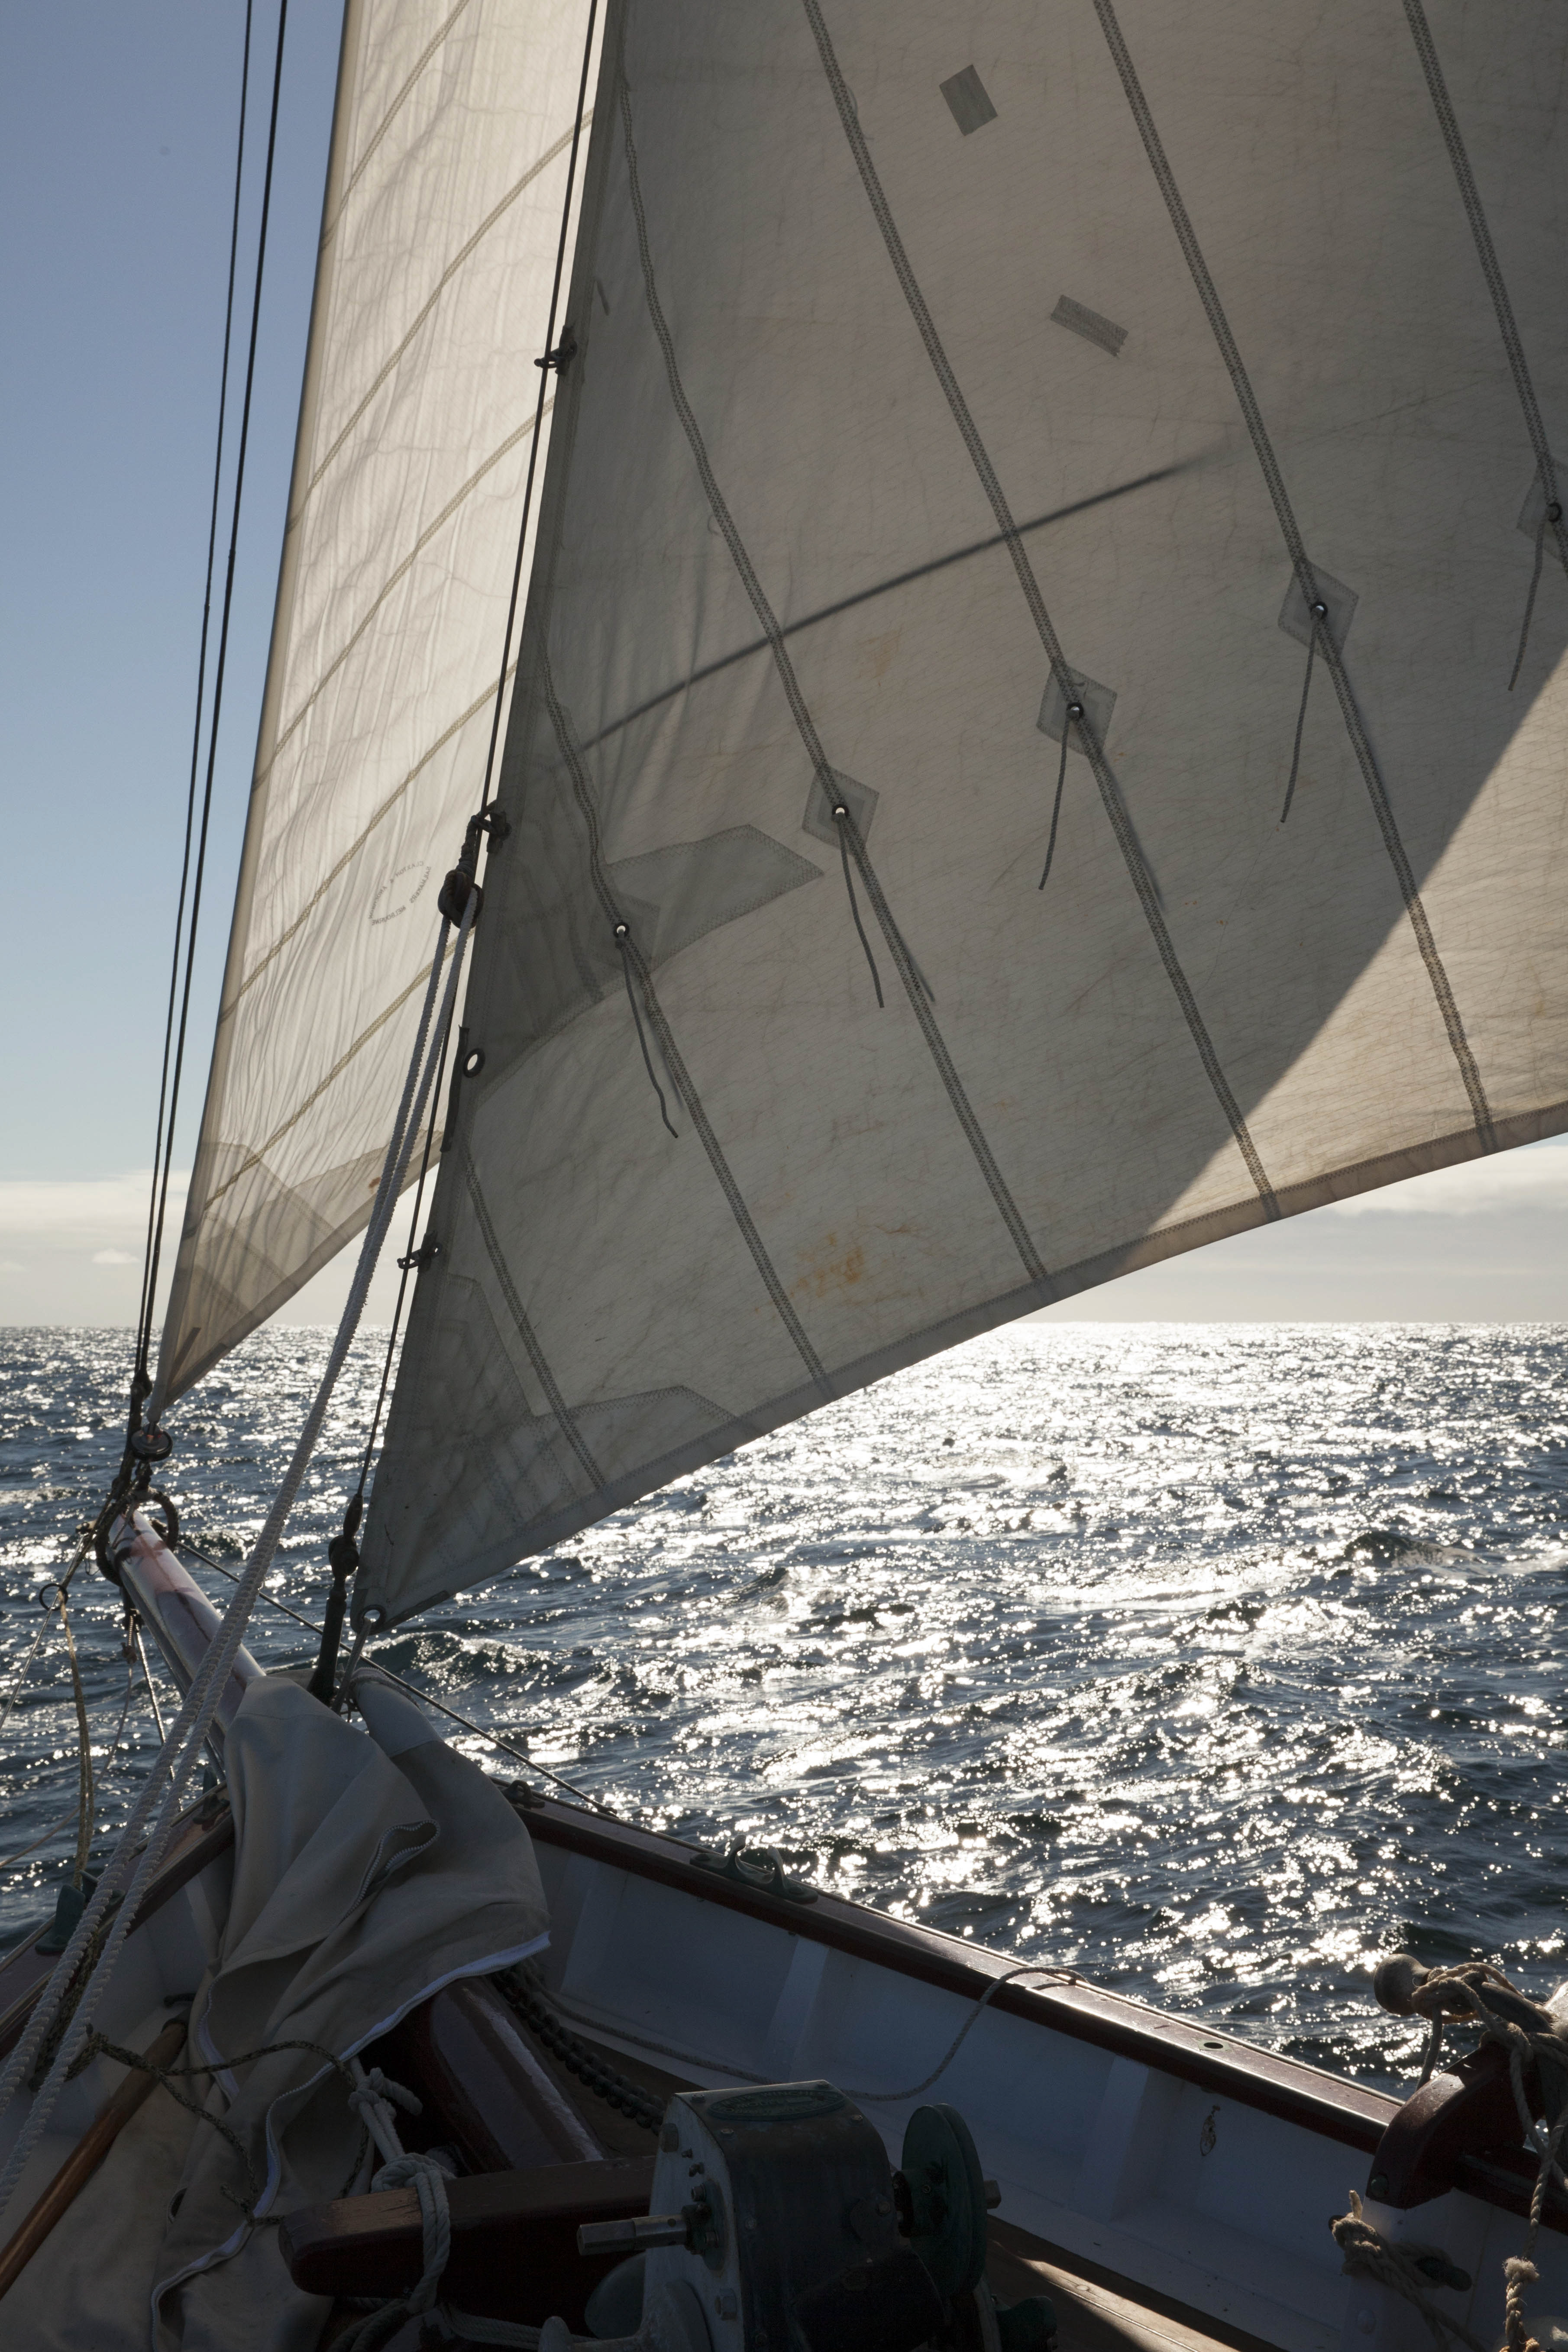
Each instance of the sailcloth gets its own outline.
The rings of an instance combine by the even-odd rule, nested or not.
[[[1022,1312],[1219,1235],[1568,1126],[1568,681],[1562,471],[1568,451],[1563,16],[1458,5],[1046,0],[956,10],[944,0],[631,0],[610,12],[541,535],[499,796],[512,831],[489,858],[467,1015],[467,1066],[376,1486],[356,1605],[403,1616],[815,1405]]]
[[[165,1327],[155,1411],[287,1300],[363,1225],[380,1174],[438,924],[435,897],[479,795],[500,673],[521,505],[579,89],[588,0],[348,0],[309,355],[256,771],[211,1076]]]

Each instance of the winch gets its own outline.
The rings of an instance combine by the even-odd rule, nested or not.
[[[962,2117],[948,2105],[921,2107],[909,2122],[899,2171],[891,2169],[880,2136],[843,2092],[826,2080],[676,2095],[665,2114],[647,2215],[584,2224],[576,2234],[583,2254],[625,2251],[628,2258],[599,2283],[586,2306],[592,2337],[649,2352],[1046,2352],[1055,2337],[1054,2314],[1043,2296],[1000,2310],[984,2282],[987,2207],[997,2201]],[[541,2352],[572,2342],[563,2323],[542,2332]]]

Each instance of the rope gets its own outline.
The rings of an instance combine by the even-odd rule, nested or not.
[[[1331,2233],[1343,2256],[1342,2271],[1344,2275],[1364,2277],[1410,2301],[1421,2313],[1440,2346],[1461,2344],[1470,2352],[1492,2352],[1475,2334],[1432,2301],[1427,2275],[1418,2267],[1419,2257],[1414,2251],[1390,2242],[1363,2216],[1361,2197],[1352,2190],[1350,2212],[1331,2221]]]
[[[222,2194],[237,2205],[252,2226],[265,2226],[282,2217],[258,2217],[254,2210],[265,2184],[257,2179],[241,2139],[222,2118],[178,2087],[174,2070],[159,2066],[142,2054],[117,2044],[95,2032],[88,2036],[68,2071],[68,2080],[79,2075],[99,2054],[152,2076],[188,2112],[217,2131],[236,2154],[251,2191],[247,2200],[224,2186]],[[353,2066],[322,2045],[305,2040],[289,2040],[267,2045],[210,2065],[190,2065],[183,2053],[178,2074],[186,2081],[201,2075],[210,2079],[268,2056],[296,2050],[321,2057],[350,2084],[350,2105],[354,2106],[356,2088]],[[362,2128],[359,2147],[341,2196],[350,2194],[363,2165],[369,2135]],[[379,2077],[385,2088],[405,2101],[413,2096]]]
[[[0,1871],[7,1869],[34,1853],[64,1829],[80,1821],[79,1801],[79,1805],[52,1823],[27,1845],[0,1858]],[[104,1769],[104,1779],[111,1771],[127,1720],[134,1685],[135,1663],[130,1649],[128,1637],[126,1654],[128,1661],[127,1681],[119,1717]],[[79,1885],[79,1877],[72,1883]]]
[[[0,2109],[27,2080],[51,2031],[58,2006],[113,1899],[125,1896],[63,2042],[0,2176],[0,2212],[4,2210],[51,2114],[69,2065],[81,2045],[142,1895],[161,1864],[177,1824],[180,1801],[217,1709],[256,1598],[269,1569],[316,1444],[333,1389],[354,1337],[374,1269],[407,1168],[436,1065],[427,1049],[437,993],[447,955],[449,922],[443,919],[405,1085],[351,1289],[331,1354],[288,1469],[223,1622],[196,1672],[161,1760],[172,1766],[170,1783],[160,1806],[158,1775],[149,1774],[118,1844],[31,2020],[0,2077]],[[437,1034],[451,1012],[477,902],[470,891],[459,923]]]
[[[131,1425],[136,1427],[148,1385],[148,1359],[174,1139],[174,1117],[168,1100],[182,937],[191,872],[191,856],[203,717],[234,315],[252,33],[253,0],[246,0],[241,84],[217,422],[184,835],[161,1071],[154,1153],[132,1382]],[[209,763],[202,825],[202,856],[197,862],[191,947],[201,892],[213,779]],[[228,588],[231,594],[239,508],[237,481],[228,557]],[[257,286],[259,292],[266,242],[266,214],[264,209],[258,255]],[[281,70],[281,25],[272,105],[276,127],[278,70]],[[254,366],[257,319],[252,315],[250,365]],[[176,1099],[180,1070],[177,1061],[173,1071]]]
[[[1533,2257],[1549,2184],[1568,2185],[1559,2156],[1568,2127],[1568,2103],[1548,2129],[1532,2115],[1525,2084],[1525,2065],[1535,2063],[1543,2084],[1547,2070],[1568,2071],[1568,2044],[1558,2032],[1555,2018],[1514,1986],[1495,1962],[1481,1960],[1428,1971],[1391,2006],[1425,2017],[1430,2027],[1419,2082],[1428,2082],[1442,2046],[1446,2021],[1461,2021],[1479,2027],[1482,2042],[1495,2042],[1508,2053],[1510,2086],[1524,2141],[1539,2158],[1523,2252],[1503,2261],[1507,2352],[1542,2352],[1526,2324],[1525,2293],[1540,2277]],[[1351,2212],[1330,2224],[1345,2255],[1345,2273],[1367,2275],[1418,2305],[1441,2346],[1452,2338],[1479,2352],[1490,2350],[1429,2300],[1420,2255],[1390,2244],[1363,2215],[1361,2201],[1352,2191]],[[1500,2010],[1498,1995],[1508,2007],[1522,2012],[1529,2025]]]
[[[679,1139],[679,1132],[670,1121],[665,1096],[656,1074],[647,1040],[633,981],[633,952],[628,926],[623,921],[614,925],[614,937],[620,952],[626,992],[646,1070],[658,1101],[662,1123],[672,1139]]]
[[[853,920],[869,968],[879,1009],[885,1009],[885,1000],[874,955],[861,919],[850,868],[847,829],[851,815],[846,803],[837,803],[832,810],[840,849],[844,878]]]
[[[378,1662],[374,1670],[420,1703],[432,1707],[496,1748],[570,1793],[584,1806],[614,1822],[624,1822],[626,1819],[549,1768],[535,1761],[525,1749],[513,1746],[492,1729],[472,1720],[438,1697],[405,1680]],[[310,1633],[320,1637],[324,1629],[274,1594],[264,1590],[258,1599],[277,1610]],[[187,1538],[182,1537],[180,1549],[232,1581],[238,1581],[237,1572],[208,1555]]]
[[[78,1727],[79,1792],[77,1811],[78,1835],[71,1883],[78,1890],[81,1889],[92,1841],[95,1812],[95,1793],[89,1718],[80,1667],[67,1605],[64,1587],[59,1588],[57,1604],[68,1655]]]
[[[1542,571],[1545,535],[1548,522],[1560,523],[1563,516],[1562,505],[1553,498],[1549,498],[1543,508],[1536,535],[1532,574],[1527,597],[1516,657],[1509,683],[1509,691],[1513,691],[1525,657],[1535,603]]]
[[[1327,609],[1321,600],[1315,600],[1310,606],[1309,617],[1310,625],[1305,677],[1295,731],[1292,758],[1286,793],[1279,822],[1281,827],[1288,819],[1298,779],[1302,742],[1317,649],[1319,630]]]
[[[1064,717],[1061,739],[1061,754],[1052,811],[1045,864],[1037,888],[1043,891],[1048,879],[1054,859],[1060,814],[1064,794],[1071,720],[1070,712]]]
[[[974,2002],[971,2013],[936,2067],[918,2084],[904,2089],[880,2092],[843,2086],[846,2096],[879,2103],[898,2103],[927,2090],[945,2073],[984,2008],[1005,1984],[1023,1975],[1047,1976],[1072,1985],[1079,1980],[1075,1971],[1022,1963],[994,1979]],[[555,2006],[566,2015],[645,2051],[674,2059],[703,2072],[719,2073],[734,2079],[762,2085],[774,2078],[645,2037],[617,2023],[611,2025],[564,2001],[558,1994],[552,1997]]]
[[[422,2220],[423,2274],[413,2289],[378,2308],[340,2341],[340,2352],[367,2352],[385,2340],[405,2318],[421,2316],[434,2308],[451,2247],[451,2225],[447,2187],[448,2167],[438,2155],[404,2151],[395,2127],[395,2108],[416,2116],[422,2112],[422,2101],[406,2088],[390,2080],[379,2067],[366,2070],[356,2058],[348,2063],[354,2083],[349,2105],[358,2113],[384,2159],[372,2184],[377,2192],[413,2185],[417,2196]]]

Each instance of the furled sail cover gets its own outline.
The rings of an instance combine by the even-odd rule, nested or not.
[[[349,0],[305,389],[255,779],[211,1078],[164,1334],[159,1402],[184,1390],[327,1262],[365,1223],[405,1073],[438,922],[434,898],[481,789],[518,530],[581,72],[588,0]]]
[[[398,1613],[540,1548],[770,1425],[1024,1310],[1263,1220],[1568,1126],[1568,593],[1559,500],[1568,481],[1564,11],[1299,0],[1013,0],[966,9],[945,0],[639,0],[610,20],[549,488],[500,794],[513,832],[490,859],[467,1019],[483,1067],[465,1085],[391,1421],[359,1599]]]

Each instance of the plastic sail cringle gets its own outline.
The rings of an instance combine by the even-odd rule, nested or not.
[[[479,798],[492,718],[548,311],[580,80],[587,0],[349,0],[306,381],[256,772],[211,1079],[164,1332],[160,1400],[178,1393],[287,1299],[362,1228],[374,1197],[438,922],[435,897]]]
[[[544,515],[500,794],[514,830],[489,861],[467,1019],[482,1066],[462,1086],[374,1496],[357,1601],[399,1615],[545,1546],[765,1429],[1001,1320],[1220,1234],[1568,1126],[1568,949],[1563,927],[1568,616],[1557,456],[1568,458],[1568,319],[1560,298],[1568,24],[1552,13],[1216,3],[1194,14],[1141,0],[988,6],[640,0],[611,15]]]

